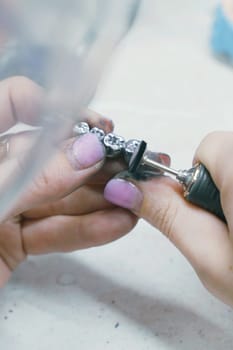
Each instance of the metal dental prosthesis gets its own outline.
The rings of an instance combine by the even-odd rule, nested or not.
[[[122,137],[113,133],[106,133],[101,129],[96,127],[92,128],[85,122],[80,122],[75,125],[73,129],[73,134],[76,136],[82,135],[90,132],[96,135],[104,145],[106,150],[106,158],[117,158],[122,155],[128,165],[131,159],[131,158],[135,152],[141,141],[135,139],[131,139],[127,141]]]

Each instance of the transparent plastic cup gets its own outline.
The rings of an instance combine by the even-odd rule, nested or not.
[[[0,211],[2,216],[10,208],[20,194],[53,153],[58,143],[69,135],[71,125],[81,118],[82,112],[88,105],[95,92],[99,80],[108,60],[117,44],[127,32],[133,22],[140,0],[0,0],[0,81],[7,79],[11,88],[8,92],[12,100],[19,90],[25,98],[25,106],[17,107],[17,101],[12,101],[12,112],[14,119],[13,123],[0,116],[0,150],[4,150],[6,139],[4,134],[12,133],[11,126],[16,125],[13,130],[17,148],[10,157],[0,158]],[[30,137],[24,132],[26,125],[30,127]],[[27,94],[23,95],[25,84],[28,88]],[[11,89],[17,79],[17,84]],[[0,95],[0,101],[4,102]],[[11,147],[11,140],[8,146]]]

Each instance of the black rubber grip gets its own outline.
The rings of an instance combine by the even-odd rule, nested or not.
[[[194,177],[186,196],[186,199],[190,202],[214,214],[218,217],[223,221],[226,222],[226,219],[223,212],[220,199],[220,195],[219,191],[213,181],[207,169],[201,164],[195,169]]]

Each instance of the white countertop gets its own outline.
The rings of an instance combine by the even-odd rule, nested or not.
[[[94,350],[166,350],[170,349],[193,350],[233,350],[233,311],[208,294],[188,263],[166,238],[144,222],[140,222],[131,234],[118,241],[104,247],[96,248],[67,255],[55,255],[31,258],[18,269],[10,283],[0,293],[0,349],[7,350],[63,350],[67,349]],[[203,6],[202,1],[174,0],[170,2],[160,0],[145,0],[145,4],[135,27],[118,50],[101,85],[93,105],[99,111],[110,116],[115,121],[116,131],[126,137],[137,137],[146,139],[154,150],[161,150],[171,154],[174,167],[190,167],[193,153],[201,138],[212,129],[232,129],[232,112],[233,70],[212,58],[208,46],[208,39],[212,13],[215,1],[207,0]]]

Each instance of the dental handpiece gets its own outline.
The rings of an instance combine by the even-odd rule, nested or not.
[[[200,207],[212,213],[218,217],[224,222],[227,222],[223,212],[220,200],[220,194],[210,175],[208,171],[203,164],[199,164],[195,166],[188,170],[176,170],[166,166],[151,159],[149,155],[151,153],[146,152],[147,145],[145,141],[141,141],[136,150],[131,158],[129,165],[129,171],[132,173],[136,173],[139,168],[147,167],[153,170],[159,170],[161,174],[167,173],[174,176],[179,183],[183,185],[184,192],[184,196],[187,201]]]

